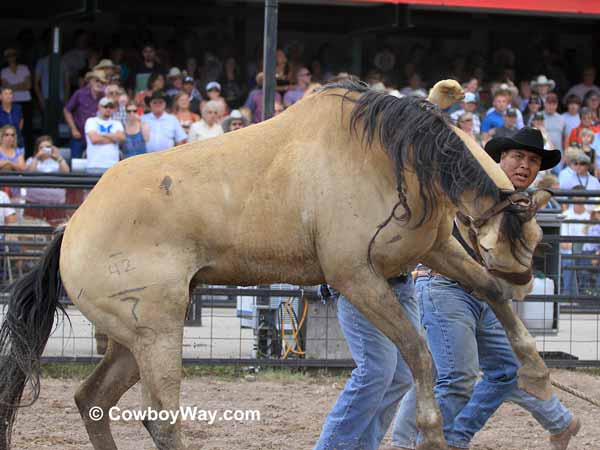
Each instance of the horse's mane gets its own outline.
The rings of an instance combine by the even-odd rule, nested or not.
[[[490,198],[496,202],[500,200],[501,192],[458,135],[451,128],[447,117],[433,104],[427,100],[415,97],[398,98],[370,88],[361,81],[349,79],[326,85],[320,91],[325,92],[335,89],[346,90],[345,94],[337,94],[354,104],[350,118],[350,129],[359,136],[366,147],[371,147],[376,136],[393,163],[399,198],[390,215],[378,228],[369,245],[369,262],[371,248],[379,232],[393,219],[408,222],[413,215],[406,198],[406,184],[402,172],[408,167],[415,171],[419,184],[423,210],[414,227],[420,226],[431,217],[435,206],[435,199],[440,189],[456,207],[461,207],[461,197],[467,190],[476,194],[475,201],[482,198]],[[520,222],[510,213],[503,222],[502,231],[511,243],[511,252],[516,256],[518,242],[522,243]],[[401,217],[396,216],[396,211],[401,206],[405,210]],[[355,97],[352,93],[361,94]]]

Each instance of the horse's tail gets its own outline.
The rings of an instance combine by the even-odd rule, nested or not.
[[[59,272],[60,250],[64,232],[61,230],[52,241],[33,270],[14,283],[12,287],[4,320],[0,328],[0,449],[4,450],[10,448],[11,432],[19,406],[31,405],[39,396],[40,358],[53,328],[55,313],[59,310],[65,313],[63,306],[59,302],[61,284]],[[26,384],[31,385],[31,398],[26,405],[20,403]]]

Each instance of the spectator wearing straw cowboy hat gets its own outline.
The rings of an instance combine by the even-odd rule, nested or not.
[[[420,266],[416,272],[416,296],[419,302],[422,323],[437,372],[435,394],[443,416],[443,431],[450,450],[468,449],[472,439],[505,400],[513,401],[531,413],[534,417],[550,434],[550,449],[555,450],[566,450],[570,440],[579,430],[580,422],[559,400],[555,393],[549,401],[540,400],[518,388],[517,371],[520,365],[511,347],[504,329],[488,304],[474,297],[454,281]],[[517,190],[527,189],[534,181],[539,171],[549,169],[560,163],[561,151],[544,149],[542,136],[539,130],[525,126],[510,138],[498,136],[487,143],[485,150],[500,166]],[[410,397],[403,399],[394,423],[392,438],[394,448],[414,449],[417,441],[414,398]],[[469,254],[474,253],[455,227],[453,234]],[[478,382],[480,370],[484,374]]]
[[[240,111],[236,109],[231,111],[230,115],[224,119],[221,125],[224,133],[226,133],[249,126],[249,121]]]
[[[546,75],[540,74],[535,79],[530,82],[531,89],[535,92],[541,97],[544,102],[546,102],[546,98],[547,94],[555,89],[556,83],[552,80],[547,78]]]
[[[105,78],[110,82],[119,82],[119,76],[118,72],[120,69],[120,67],[115,65],[110,59],[102,59],[93,68],[94,71],[101,71],[105,74]]]
[[[87,73],[85,77],[86,85],[74,92],[63,109],[63,114],[71,132],[71,138],[70,145],[72,158],[81,158],[86,145],[85,134],[85,123],[88,118],[95,116],[98,110],[98,103],[103,96],[107,80],[103,72],[99,71],[93,71]]]

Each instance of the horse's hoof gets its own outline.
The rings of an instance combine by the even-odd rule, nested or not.
[[[546,401],[551,399],[553,392],[548,370],[539,375],[532,376],[519,370],[518,375],[518,385],[520,389],[541,400]]]

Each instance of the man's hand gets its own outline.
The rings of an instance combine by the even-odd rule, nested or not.
[[[72,130],[71,128],[71,133],[73,138],[76,139],[80,139],[83,137],[77,128],[73,128]]]

